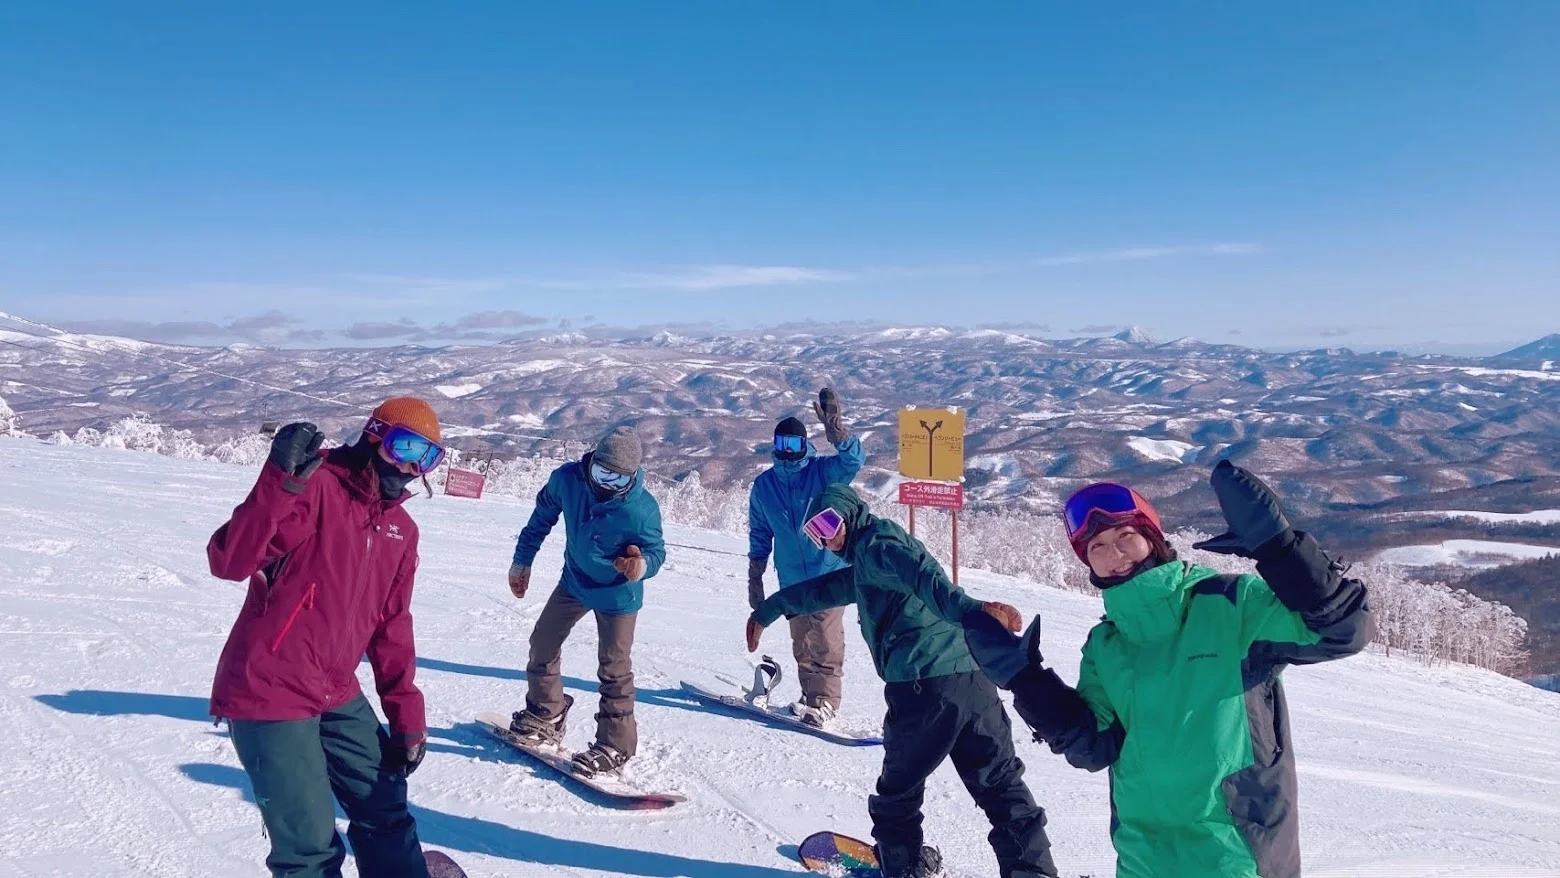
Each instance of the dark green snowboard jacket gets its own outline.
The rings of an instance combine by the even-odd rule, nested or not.
[[[875,517],[851,487],[837,484],[825,488],[813,502],[808,517],[825,507],[833,507],[847,523],[847,541],[843,554],[848,567],[784,588],[760,604],[752,616],[767,628],[781,617],[804,615],[854,603],[858,608],[859,626],[884,682],[907,682],[979,670],[965,643],[962,622],[964,615],[983,606],[952,583],[934,557],[895,522]]]

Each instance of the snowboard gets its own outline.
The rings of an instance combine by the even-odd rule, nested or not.
[[[694,683],[682,680],[681,687],[684,692],[700,700],[762,719],[774,725],[798,731],[846,746],[877,746],[883,743],[880,736],[858,736],[839,731],[811,726],[796,718],[787,707],[773,707],[768,704],[768,694],[780,677],[779,665],[767,654],[755,671],[754,687],[739,694],[717,692]]]
[[[616,775],[603,775],[587,776],[577,772],[571,760],[571,754],[559,748],[530,746],[524,743],[509,729],[510,717],[500,713],[482,713],[477,718],[477,722],[491,734],[525,756],[555,771],[571,782],[596,793],[611,807],[627,810],[656,810],[668,808],[686,801],[686,797],[679,794],[645,792],[629,784]]]
[[[424,855],[430,878],[468,878],[467,873],[446,854],[436,851],[425,851]]]
[[[811,872],[829,875],[835,878],[882,878],[873,845],[841,834],[826,831],[815,833],[803,840],[797,851],[797,858],[805,868]]]

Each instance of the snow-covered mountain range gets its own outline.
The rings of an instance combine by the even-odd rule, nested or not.
[[[968,489],[975,500],[1053,509],[1057,494],[1084,479],[1110,477],[1139,483],[1194,523],[1210,524],[1204,478],[1208,463],[1226,454],[1271,477],[1308,512],[1359,504],[1397,510],[1437,507],[1444,492],[1463,508],[1543,507],[1560,491],[1560,334],[1484,360],[1334,349],[1282,353],[1183,339],[1160,343],[1137,329],[1106,338],[1048,339],[1003,331],[912,328],[831,336],[785,333],[686,337],[668,333],[611,340],[574,333],[531,336],[488,346],[297,350],[252,347],[194,348],[84,335],[0,333],[0,392],[34,435],[101,425],[136,412],[201,436],[259,429],[262,423],[308,417],[343,435],[357,428],[366,409],[389,393],[414,393],[435,401],[458,446],[517,454],[582,448],[613,423],[632,422],[648,437],[650,466],[672,478],[697,469],[707,485],[744,480],[766,461],[766,442],[776,418],[806,411],[818,385],[838,387],[882,480],[895,467],[895,410],[906,404],[959,406],[968,410]],[[1481,505],[1483,491],[1501,501]]]

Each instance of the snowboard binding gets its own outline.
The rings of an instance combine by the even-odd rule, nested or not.
[[[769,695],[773,688],[780,680],[782,676],[781,666],[770,656],[764,655],[754,671],[754,681],[752,689],[745,693],[745,700],[752,705],[763,708],[767,708]]]

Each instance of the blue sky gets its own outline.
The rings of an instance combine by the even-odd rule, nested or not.
[[[1560,2],[1505,2],[744,4],[461,4],[461,10],[402,4],[14,3],[0,13],[0,311],[167,340],[329,344],[496,337],[535,326],[709,323],[735,328],[808,320],[935,324],[1021,324],[1055,336],[1139,323],[1157,334],[1280,347],[1325,345],[1490,350],[1560,329]]]

